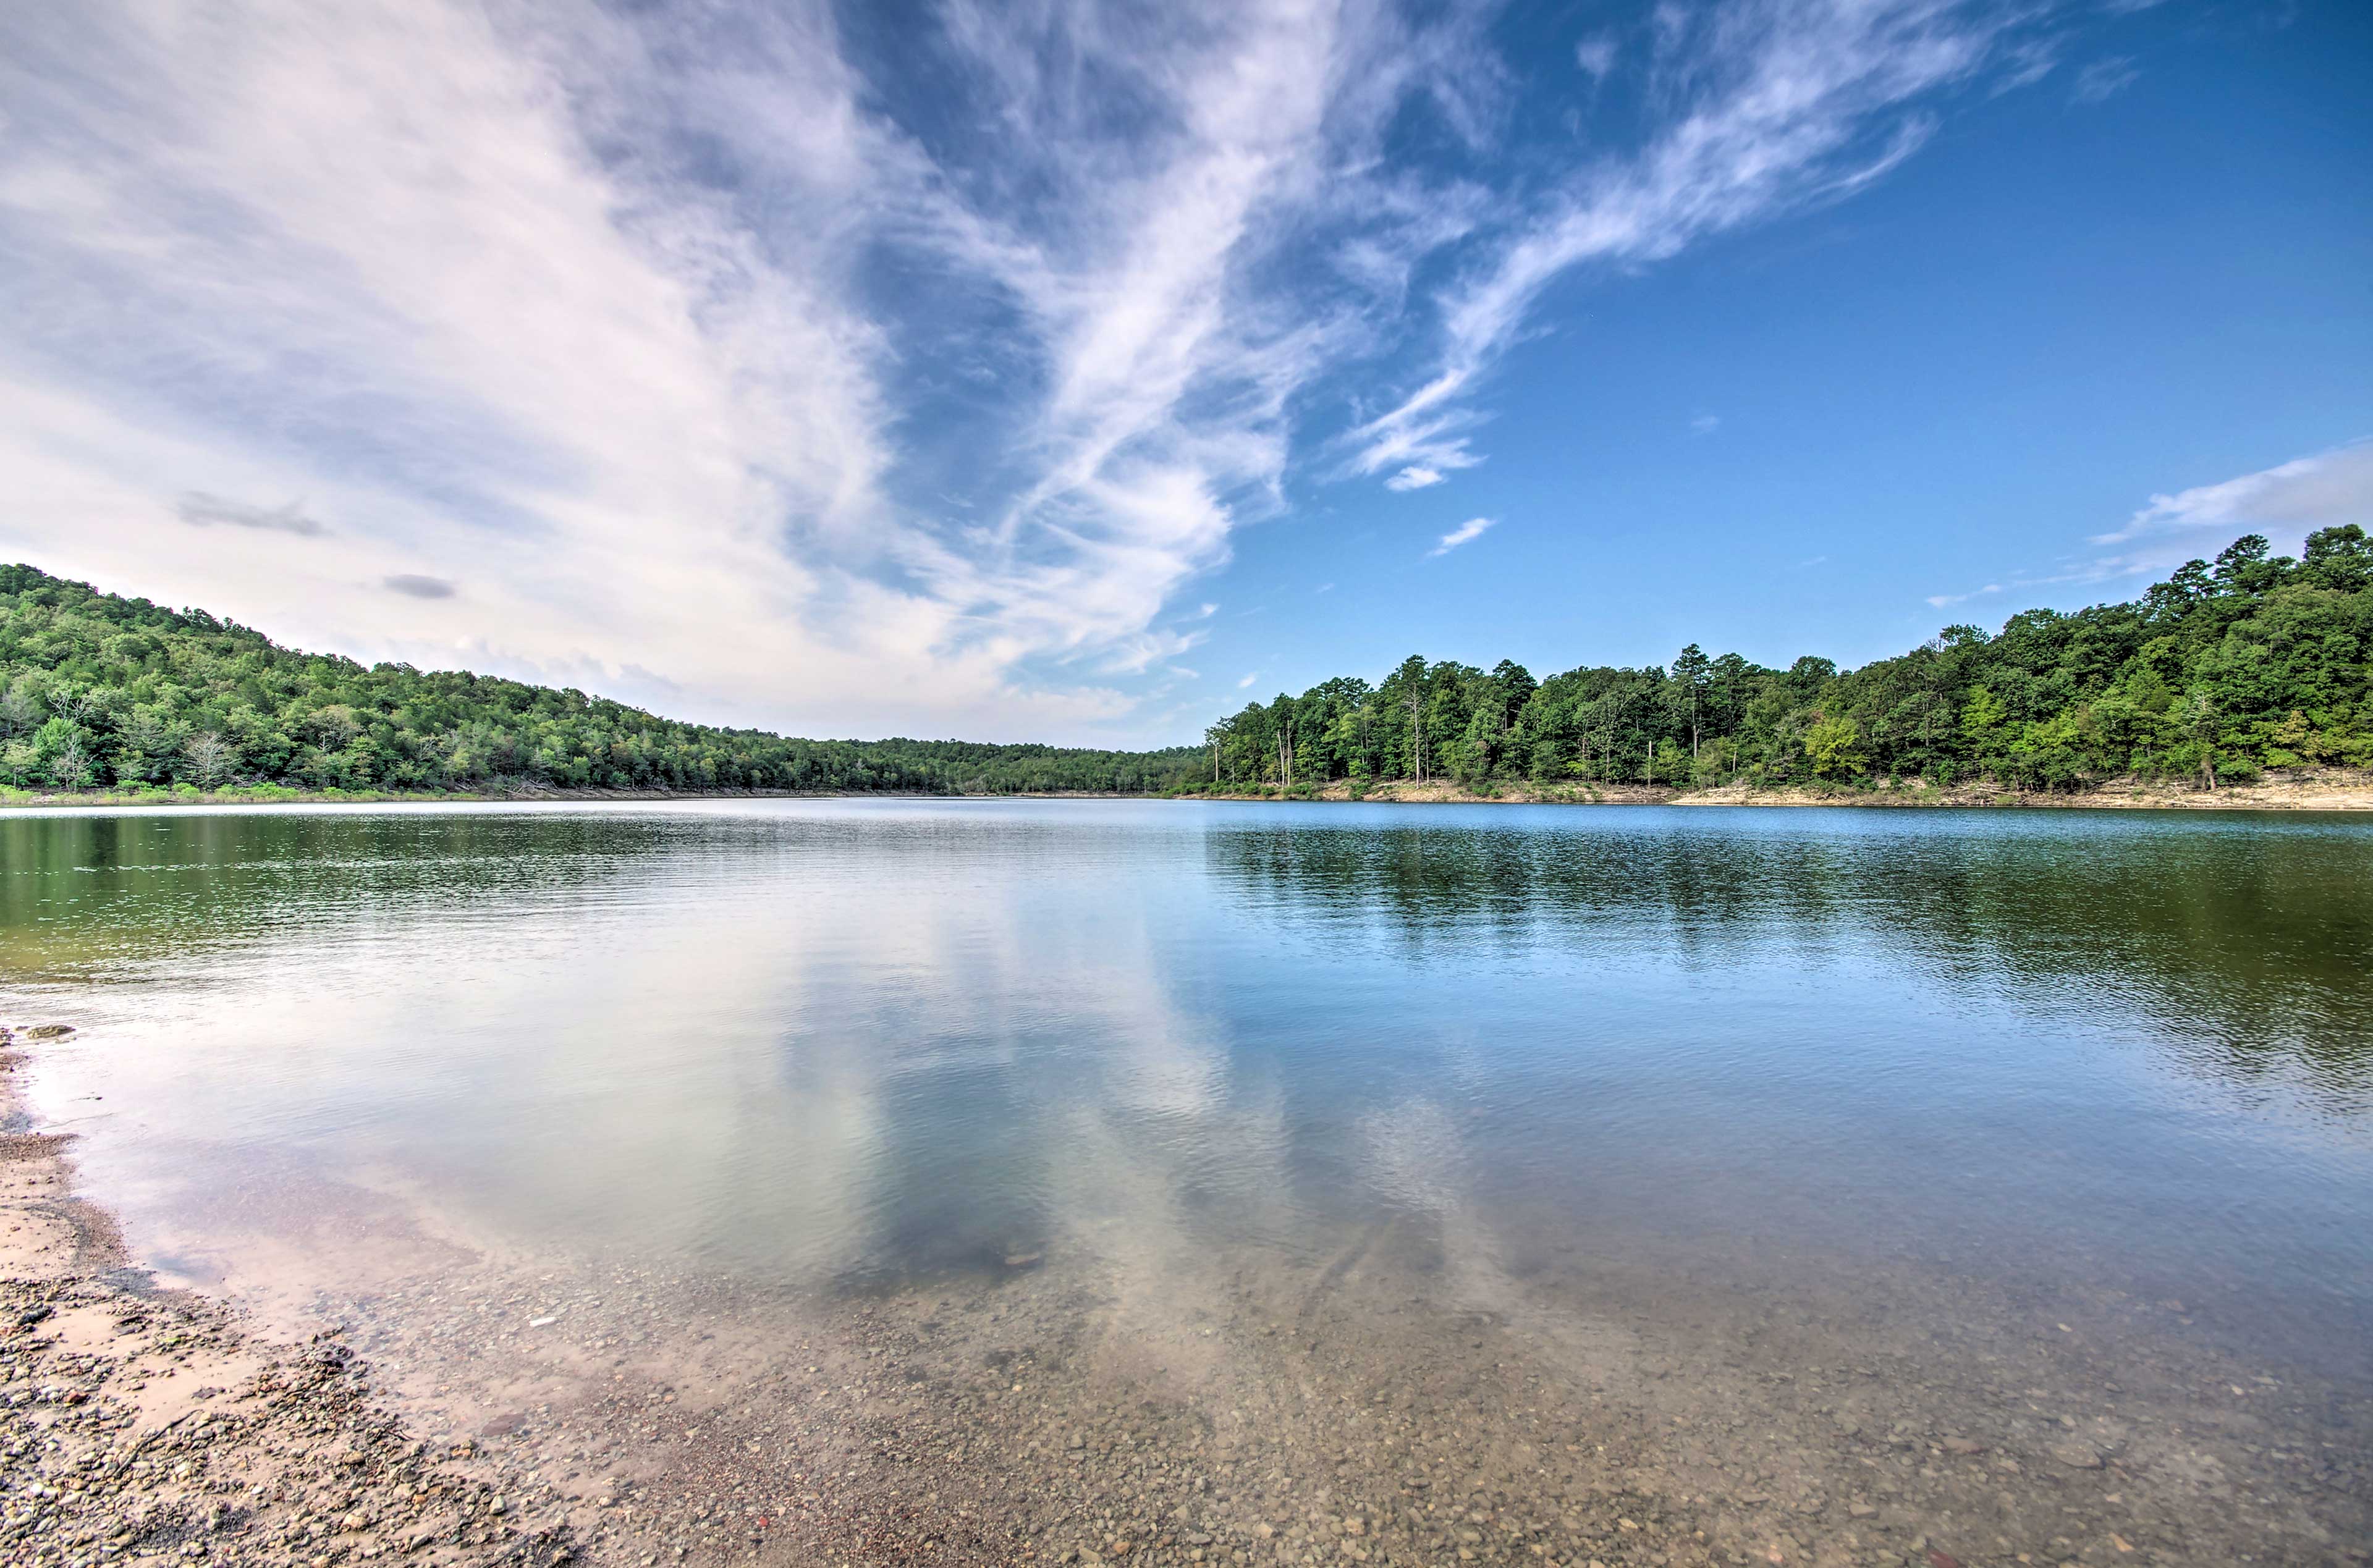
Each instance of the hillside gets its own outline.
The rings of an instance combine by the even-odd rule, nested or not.
[[[725,790],[1140,793],[1170,785],[1199,755],[1192,749],[1145,753],[932,740],[817,741],[669,721],[579,691],[286,650],[254,631],[197,610],[176,611],[66,581],[25,565],[0,566],[0,782],[54,788],[263,785],[315,791]]]
[[[1493,779],[1699,788],[1844,784],[1917,778],[1942,788],[1982,779],[2022,791],[2080,791],[2114,777],[2246,783],[2268,768],[2373,764],[2373,554],[2363,528],[2347,524],[2313,534],[2299,560],[2273,556],[2263,537],[2243,537],[2210,562],[2194,560],[2132,602],[2016,614],[1993,635],[1973,625],[1951,625],[1923,647],[1849,671],[1810,655],[1781,670],[1687,646],[1668,668],[1582,668],[1539,680],[1507,660],[1490,670],[1411,656],[1377,686],[1348,676],[1246,708],[1208,731],[1200,780],[1216,791],[1412,782],[1471,784]]]

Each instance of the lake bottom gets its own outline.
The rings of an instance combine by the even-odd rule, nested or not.
[[[2373,1536],[2364,1385],[2226,1344],[2215,1303],[2017,1283],[1998,1272],[1790,1249],[1751,1258],[1682,1243],[1526,1260],[1512,1273],[1483,1239],[1417,1215],[1350,1227],[1323,1257],[1223,1248],[1145,1254],[1121,1225],[970,1270],[824,1289],[761,1285],[737,1272],[520,1253],[375,1193],[314,1190],[311,1218],[213,1283],[286,1332],[332,1332],[366,1359],[410,1421],[439,1443],[473,1440],[567,1496],[594,1562],[1667,1564],[2027,1562],[2350,1562]]]

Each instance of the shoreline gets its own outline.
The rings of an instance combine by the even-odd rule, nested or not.
[[[2036,809],[2373,811],[2373,770],[2303,770],[2205,792],[2178,781],[2119,779],[2079,792],[2024,791],[1981,784],[1939,787],[1915,782],[1873,787],[1731,784],[1699,790],[1633,784],[1504,784],[1477,789],[1456,784],[1384,782],[1354,796],[1346,781],[1292,792],[1238,790],[1149,793],[1024,791],[992,794],[944,794],[920,791],[751,790],[688,792],[660,790],[547,789],[510,792],[456,791],[307,792],[275,788],[263,793],[88,792],[65,794],[11,790],[0,795],[0,813],[104,809],[173,809],[323,805],[497,805],[796,799],[1208,801],[1393,804],[1848,807],[1892,809]]]
[[[1903,809],[2373,810],[2373,771],[2330,770],[2267,777],[2260,781],[2203,792],[2178,781],[2120,779],[2080,792],[2019,791],[1983,784],[1937,787],[1916,783],[1867,788],[1732,784],[1700,790],[1634,784],[1490,785],[1490,794],[1459,784],[1386,783],[1373,785],[1355,797],[1344,781],[1291,794],[1242,791],[1178,794],[1179,799],[1408,804],[1842,807]]]
[[[32,1568],[118,1562],[234,1563],[295,1568],[385,1557],[419,1564],[485,1563],[555,1568],[578,1557],[572,1531],[549,1490],[471,1442],[432,1447],[384,1407],[368,1369],[330,1331],[299,1344],[262,1335],[237,1307],[188,1291],[159,1288],[129,1260],[113,1216],[76,1194],[70,1134],[35,1130],[18,1083],[29,1056],[19,1030],[0,1026],[0,1558]]]

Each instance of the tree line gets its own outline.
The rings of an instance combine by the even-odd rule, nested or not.
[[[1378,683],[1342,676],[1222,719],[1198,746],[1138,752],[938,740],[813,740],[672,721],[575,690],[286,650],[236,622],[98,591],[24,565],[0,566],[0,783],[20,788],[413,790],[899,791],[952,794],[1288,790],[1389,782],[1631,784],[1690,786],[1991,778],[2027,789],[2079,789],[2121,774],[2237,781],[2273,767],[2373,764],[2373,545],[2357,524],[2318,530],[2294,561],[2252,534],[2125,602],[2013,615],[1997,633],[1955,624],[1911,652],[1848,670],[1811,655],[1779,669],[1686,646],[1667,668],[1582,667],[1539,680],[1508,659],[1489,669],[1412,656]]]
[[[516,791],[535,789],[880,791],[974,794],[1035,792],[1152,793],[1175,785],[1198,755],[1192,748],[1140,752],[936,740],[812,740],[672,721],[575,690],[288,650],[233,621],[106,593],[21,565],[0,566],[0,782],[15,787],[214,790],[259,786],[313,791]]]
[[[2353,523],[2316,531],[2298,559],[2273,555],[2263,536],[2244,536],[2210,561],[2193,560],[2130,602],[2015,614],[1994,633],[1958,623],[1911,652],[1849,670],[1810,655],[1779,669],[1689,645],[1666,668],[1582,667],[1540,680],[1507,659],[1489,669],[1412,656],[1377,684],[1346,676],[1247,707],[1207,730],[1198,788],[1306,790],[1335,783],[1536,781],[1709,786],[1916,780],[1945,785],[1985,776],[2026,789],[2074,790],[2122,775],[2241,781],[2269,767],[2373,764],[2373,546]]]

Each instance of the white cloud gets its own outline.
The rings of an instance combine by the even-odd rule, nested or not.
[[[2373,522],[2373,439],[2365,439],[2230,480],[2155,496],[2119,529],[2093,537],[2091,542],[2104,546],[2143,539],[2178,537],[2198,529],[2266,532],[2285,549],[2316,528],[2349,522]]]
[[[1549,209],[1514,232],[1439,299],[1444,324],[1432,370],[1396,405],[1349,432],[1352,470],[1370,474],[1414,463],[1441,469],[1477,459],[1469,443],[1480,416],[1469,401],[1479,381],[1521,332],[1542,291],[1581,265],[1635,266],[1668,258],[1701,238],[1861,189],[1911,157],[1936,125],[1918,100],[1978,74],[1993,59],[1997,43],[2033,13],[1935,0],[1743,0],[1698,13],[1662,8],[1653,84],[1673,112],[1636,154],[1595,161],[1566,182]]]
[[[1438,557],[1477,539],[1495,525],[1498,519],[1479,517],[1467,521],[1442,536],[1436,547],[1428,553],[1432,556]]]
[[[1102,676],[1139,673],[1198,640],[1153,624],[1179,588],[1226,560],[1232,529],[1280,508],[1290,399],[1370,331],[1417,253],[1463,232],[1462,202],[1397,180],[1375,152],[1385,125],[1413,94],[1473,131],[1464,14],[1420,31],[1381,5],[1269,6],[1121,19],[1068,8],[998,17],[958,4],[913,41],[944,50],[999,122],[988,145],[932,157],[884,110],[823,0],[619,11],[588,3],[483,6],[456,0],[236,0],[201,8],[99,4],[0,13],[0,251],[9,255],[11,307],[0,327],[0,540],[50,567],[236,614],[295,642],[580,682],[634,698],[667,671],[676,711],[847,732],[953,723],[1008,733],[1078,732],[1127,709]],[[1362,256],[1373,293],[1324,308],[1274,292],[1261,274],[1274,248],[1329,226]],[[989,355],[976,426],[940,436],[908,419],[918,381]],[[885,308],[872,274],[886,253],[953,279],[918,309]],[[936,439],[1003,464],[952,502],[917,444]],[[387,594],[390,577],[467,581],[471,591],[434,599]],[[1110,115],[1068,69],[1116,83],[1132,113]]]
[[[2081,69],[2071,90],[2072,100],[2080,103],[2097,103],[2106,100],[2137,79],[2141,73],[2131,57],[2112,56],[2092,62]]]
[[[1602,34],[1583,39],[1576,43],[1575,51],[1576,65],[1596,83],[1604,81],[1613,71],[1619,51],[1619,41],[1613,35]]]
[[[1282,512],[1304,410],[1388,405],[1328,456],[1415,491],[1476,463],[1477,389],[1554,278],[1581,264],[1652,262],[1707,234],[1856,188],[1910,152],[1927,127],[1913,100],[1976,73],[2016,12],[1962,0],[1749,0],[1665,27],[1655,43],[1577,47],[1585,74],[1641,66],[1658,110],[1639,150],[1557,173],[1504,155],[1508,66],[1489,49],[1490,5],[1324,0],[1178,7],[947,6],[899,33],[901,58],[930,53],[929,104],[824,0],[621,8],[585,0],[227,0],[202,7],[92,3],[0,7],[0,240],[10,296],[0,327],[0,546],[52,569],[230,614],[298,645],[570,682],[694,716],[845,734],[929,729],[1084,738],[1137,720],[1134,695],[1204,636],[1173,610],[1247,523]],[[1412,113],[1455,158],[1406,156]]]
[[[1256,671],[1247,673],[1235,683],[1238,690],[1250,689],[1259,679],[1259,672]]]
[[[1701,413],[1692,418],[1689,424],[1693,433],[1702,436],[1712,434],[1719,428],[1722,423],[1720,416],[1710,413]]]
[[[2067,41],[2063,36],[2045,36],[2012,41],[2005,46],[2003,70],[1991,89],[1991,96],[1997,96],[2033,85],[2056,68]]]
[[[2373,522],[2373,438],[2367,438],[2235,478],[2153,497],[2116,530],[2090,536],[2090,544],[2116,549],[2067,560],[2052,570],[2016,577],[2006,586],[2015,589],[2098,584],[2163,575],[2190,559],[2212,555],[2242,534],[2262,533],[2277,552],[2297,553],[2307,535],[2327,526]],[[2005,591],[2005,585],[1993,584],[1970,592],[1929,597],[1928,603],[1940,607]]]
[[[995,655],[946,647],[960,609],[848,574],[831,545],[885,525],[878,482],[890,457],[871,327],[845,300],[827,257],[771,258],[710,199],[627,163],[606,168],[568,110],[567,85],[602,75],[660,95],[683,87],[645,41],[595,11],[556,13],[552,34],[513,36],[475,6],[352,4],[335,13],[256,1],[195,9],[84,7],[12,12],[0,25],[0,92],[17,129],[0,149],[0,234],[13,255],[14,327],[0,330],[0,463],[28,479],[0,509],[0,532],[33,559],[129,590],[211,606],[299,643],[591,683],[635,697],[629,662],[667,670],[707,714],[858,719],[868,686],[931,688],[954,703],[1080,717],[1111,706],[1111,693],[1031,700],[1006,688]],[[855,178],[849,84],[823,74],[773,112],[815,155],[807,184],[782,198],[829,208]],[[159,523],[270,516],[299,494],[314,538]],[[473,592],[430,600],[385,594],[389,577],[467,576]],[[792,17],[779,52],[793,57],[830,38]],[[614,102],[600,112],[624,123],[657,110]],[[785,527],[815,548],[783,551]]]

